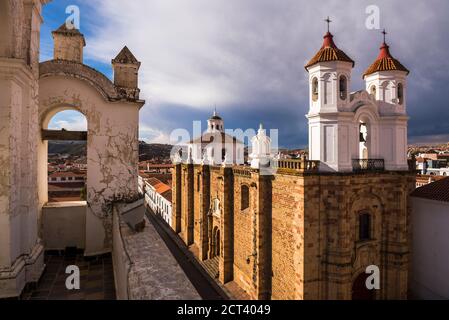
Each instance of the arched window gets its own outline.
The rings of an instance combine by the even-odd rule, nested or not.
[[[212,215],[219,217],[221,216],[221,211],[220,206],[221,208],[220,201],[218,198],[216,198],[212,200],[211,207]]]
[[[361,213],[359,216],[359,241],[363,241],[372,239],[371,238],[371,215],[368,213]]]
[[[47,133],[43,134],[43,139],[48,141],[47,158],[50,181],[48,184],[48,202],[55,202],[76,201],[85,200],[85,192],[84,190],[86,186],[85,179],[88,171],[76,169],[70,162],[75,162],[81,165],[87,165],[87,119],[83,114],[76,110],[62,110],[51,117],[47,125],[43,124],[43,128]],[[60,181],[65,182],[64,188],[59,187],[51,178],[54,177],[60,177]],[[68,150],[68,158],[59,156],[60,150]],[[52,130],[52,138],[44,135],[50,133],[48,130]],[[67,134],[71,134],[70,139],[78,141],[68,141]],[[82,176],[82,180],[77,181],[76,177]]]
[[[341,75],[339,79],[339,95],[341,100],[346,100],[347,96],[347,78],[343,75]]]
[[[312,99],[313,101],[317,101],[318,99],[318,80],[315,76],[315,78],[313,78],[312,83]]]
[[[403,103],[403,86],[400,82],[397,87],[397,94],[398,102],[401,106]]]
[[[369,132],[367,123],[363,122],[360,122],[359,127],[359,159],[368,159],[369,154],[368,153],[369,149],[368,151],[369,141],[368,143],[369,137]]]
[[[245,210],[245,209],[249,208],[249,187],[245,185],[242,185],[241,188],[241,210]]]
[[[370,94],[372,94],[375,98],[376,96],[376,86],[374,85],[372,85],[370,89]]]

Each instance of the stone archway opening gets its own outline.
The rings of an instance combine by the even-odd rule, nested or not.
[[[67,104],[62,104],[53,106],[40,114],[40,142],[37,149],[39,162],[38,174],[39,180],[39,191],[42,210],[41,216],[42,222],[42,237],[46,250],[63,250],[69,247],[83,250],[86,249],[86,227],[87,199],[86,195],[87,185],[87,118],[77,108]]]
[[[353,282],[352,287],[352,300],[373,300],[375,299],[375,295],[374,290],[369,290],[366,285],[366,280],[369,275],[364,272],[362,272],[357,276]]]
[[[370,138],[369,121],[368,119],[364,119],[359,121],[359,159],[367,160],[369,158],[370,152]]]
[[[215,241],[216,247],[215,246],[216,253],[215,251],[215,256],[218,257],[220,256],[220,231],[221,230],[217,229],[215,237]]]
[[[86,193],[87,167],[87,119],[81,112],[74,110],[63,110],[51,116],[49,123],[42,128],[42,139],[47,142],[48,176],[48,203],[76,201],[86,201],[87,197]]]
[[[220,231],[218,227],[215,227],[213,230],[212,234],[211,245],[211,253],[210,257],[213,258],[218,258],[220,255]]]

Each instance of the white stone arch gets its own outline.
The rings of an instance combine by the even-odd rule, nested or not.
[[[367,157],[362,156],[363,153],[360,148],[357,153],[359,158],[377,158],[379,151],[379,125],[380,119],[377,110],[376,106],[370,101],[359,101],[359,107],[355,110],[355,114],[353,119],[353,123],[356,127],[358,134],[360,131],[360,126],[362,123],[366,124],[367,130],[367,137],[365,145],[367,149]]]
[[[394,102],[396,98],[396,86],[394,82],[389,80],[386,80],[382,82],[380,86],[381,90],[381,100],[387,103],[394,103]]]
[[[333,75],[332,73],[328,72],[327,72],[322,75],[321,79],[322,83],[322,100],[321,100],[324,105],[332,104],[334,100],[334,87],[332,79]]]
[[[346,98],[341,101],[348,101],[348,100],[350,97],[350,88],[351,76],[350,72],[341,71],[337,73],[337,95],[339,100],[340,98],[340,77],[342,77],[342,76],[346,78]]]
[[[88,126],[87,161],[87,194],[85,255],[93,255],[111,251],[112,204],[116,201],[123,200],[127,201],[136,200],[138,196],[138,127],[139,111],[144,101],[119,99],[114,94],[115,86],[110,82],[103,85],[104,91],[85,77],[77,76],[73,73],[64,74],[60,69],[56,68],[53,72],[47,72],[39,81],[39,103],[38,116],[40,129],[46,129],[50,120],[55,114],[64,110],[75,110],[83,114],[86,118]],[[38,162],[39,196],[40,208],[44,206],[47,200],[47,142],[42,140],[42,135],[38,146]],[[77,63],[78,68],[86,67]]]
[[[48,185],[47,181],[48,177],[47,169],[48,157],[48,141],[43,140],[41,135],[39,138],[37,153],[38,151],[38,189],[40,204],[41,206],[48,202]],[[41,113],[39,113],[39,120],[38,124],[40,129],[48,129],[49,124],[55,115],[61,112],[66,111],[76,111],[83,115],[86,119],[87,123],[87,127],[89,127],[89,122],[85,114],[77,106],[71,105],[61,104],[57,104],[54,106],[46,109]]]

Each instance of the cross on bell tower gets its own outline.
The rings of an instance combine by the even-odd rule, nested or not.
[[[386,43],[386,35],[388,34],[384,28],[382,32],[383,36],[383,43]]]
[[[323,20],[327,23],[327,32],[330,32],[330,24],[332,21],[328,15],[327,19]]]

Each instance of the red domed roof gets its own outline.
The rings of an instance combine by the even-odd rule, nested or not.
[[[324,37],[323,44],[321,48],[309,62],[305,65],[306,71],[310,67],[318,63],[322,62],[337,61],[350,62],[354,67],[354,61],[341,50],[337,48],[333,40],[333,35],[329,32],[327,32]]]
[[[383,71],[404,71],[409,75],[409,70],[396,59],[392,56],[389,50],[389,46],[384,42],[381,47],[379,54],[377,58],[371,66],[367,69],[363,75],[365,77],[376,72]]]

